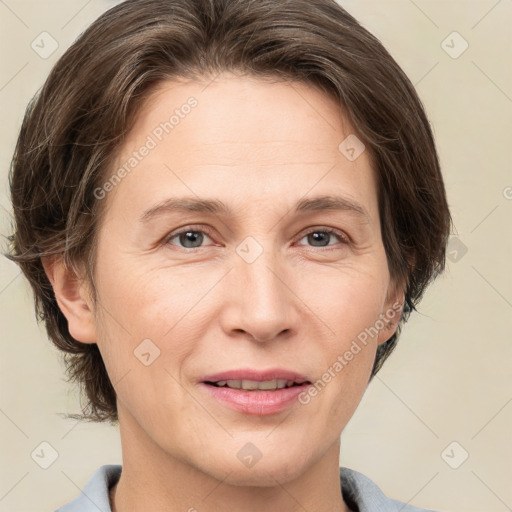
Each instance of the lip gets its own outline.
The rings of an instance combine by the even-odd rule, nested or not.
[[[217,387],[204,383],[199,383],[200,388],[212,398],[224,405],[239,412],[250,415],[256,415],[260,416],[276,414],[285,410],[293,405],[297,400],[299,395],[306,390],[311,384],[304,384],[288,388],[279,389],[274,391],[260,390],[250,390],[252,391],[234,389],[226,387]]]
[[[265,370],[260,370],[248,368],[240,368],[203,376],[198,380],[201,382],[216,382],[224,380],[251,380],[260,382],[265,381],[281,379],[282,380],[292,380],[299,384],[309,381],[307,377],[294,371],[280,368],[273,368]]]
[[[276,414],[289,408],[295,404],[299,395],[312,385],[305,375],[285,369],[276,368],[266,370],[244,369],[234,369],[204,376],[199,382],[199,386],[209,397],[214,399],[223,405],[242,413],[249,415],[255,415],[260,416]],[[292,380],[299,385],[287,388],[272,390],[241,390],[224,387],[217,387],[206,383],[224,380],[253,380],[258,382],[278,379]]]

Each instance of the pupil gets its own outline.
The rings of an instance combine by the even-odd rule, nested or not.
[[[327,242],[326,244],[322,244],[319,246],[323,246],[328,245],[328,238],[329,234],[324,232],[314,232],[309,235],[311,237],[313,242],[318,242],[318,241],[322,242]]]
[[[187,245],[189,241],[193,244],[198,242],[199,240],[199,245],[201,245],[203,235],[199,232],[191,231],[181,234],[181,238],[180,242],[187,248],[191,248],[191,246]],[[198,245],[193,245],[192,248],[197,246]]]

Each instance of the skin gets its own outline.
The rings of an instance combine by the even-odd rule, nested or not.
[[[356,132],[333,99],[310,85],[258,79],[223,73],[213,82],[162,82],[142,108],[117,160],[120,167],[146,141],[149,134],[192,95],[199,103],[104,199],[107,207],[99,231],[95,277],[99,302],[93,303],[87,285],[58,260],[44,263],[72,336],[85,343],[97,343],[117,393],[123,456],[123,474],[111,497],[116,512],[199,510],[203,512],[280,510],[285,511],[349,511],[340,491],[339,472],[340,435],[366,390],[377,346],[393,336],[398,318],[375,336],[306,406],[298,402],[283,412],[265,416],[249,415],[229,409],[200,390],[198,380],[204,374],[242,367],[265,369],[276,366],[296,370],[315,382],[350,347],[353,340],[404,297],[391,280],[381,236],[375,175],[368,150],[351,162],[337,149],[341,141]],[[233,209],[231,217],[192,212],[166,212],[145,223],[139,220],[144,211],[169,197],[220,199]],[[366,217],[350,211],[322,211],[294,214],[295,202],[322,195],[339,195],[358,203],[368,212]],[[147,367],[133,354],[143,339],[151,339],[161,354]],[[263,250],[257,259],[249,264],[235,250],[248,237],[255,238]],[[242,464],[236,454],[248,441],[254,444],[263,456],[251,469]],[[195,244],[172,233],[190,226],[204,234]],[[328,227],[338,230],[350,243],[333,233],[321,244],[308,235]],[[211,227],[211,235],[200,230]]]

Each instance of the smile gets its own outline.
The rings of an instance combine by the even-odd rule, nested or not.
[[[227,387],[232,389],[255,390],[274,390],[292,387],[300,385],[292,380],[275,379],[273,380],[264,381],[244,380],[225,380],[216,382],[206,383],[219,387]]]
[[[298,383],[292,380],[278,379],[259,381],[242,379],[238,380],[227,380],[212,382],[199,382],[200,390],[206,393],[207,398],[222,406],[247,415],[266,416],[280,413],[292,407],[297,402],[300,394],[307,391],[308,387],[312,385],[309,381]]]

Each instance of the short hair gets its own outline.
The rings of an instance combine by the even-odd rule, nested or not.
[[[112,173],[115,158],[144,101],[160,82],[171,79],[201,80],[225,71],[268,79],[279,79],[314,85],[335,100],[361,136],[372,160],[378,187],[378,202],[382,236],[391,278],[405,293],[405,304],[395,332],[388,341],[378,346],[370,381],[396,346],[402,326],[416,307],[430,281],[444,270],[446,246],[452,223],[432,132],[426,113],[412,83],[377,38],[333,0],[128,0],[111,8],[90,25],[58,60],[39,92],[28,105],[16,145],[9,176],[14,216],[14,225],[8,257],[18,263],[33,289],[36,315],[45,325],[49,338],[63,353],[69,380],[80,383],[82,394],[82,415],[68,415],[94,421],[118,421],[115,392],[96,344],[81,343],[71,336],[41,261],[43,257],[60,256],[71,269],[83,264],[96,301],[93,277],[99,220],[104,213],[94,192]]]

